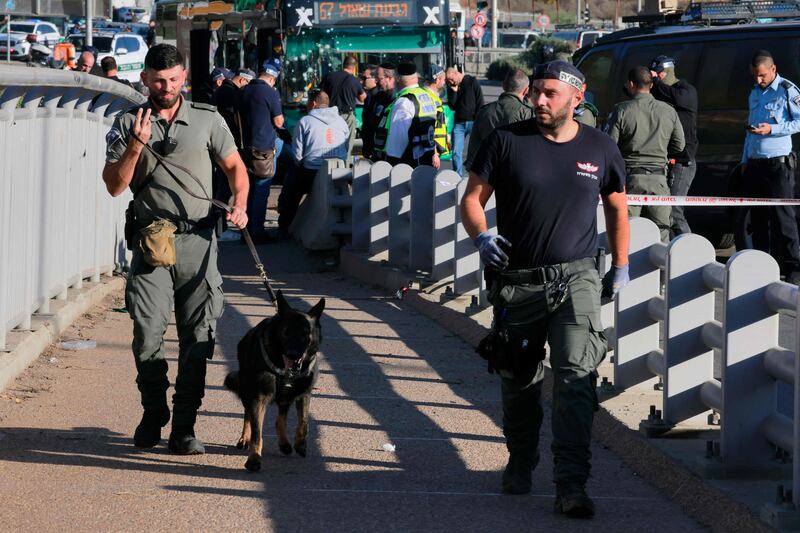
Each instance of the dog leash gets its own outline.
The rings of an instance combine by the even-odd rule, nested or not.
[[[187,187],[167,165],[167,161],[148,144],[142,141],[135,133],[131,132],[132,137],[144,146],[156,160],[187,194],[197,199],[210,202],[212,205],[221,209],[227,213],[232,213],[233,209],[230,205],[217,199],[211,198],[200,180],[190,171],[178,163],[169,162],[169,164],[184,172],[197,183],[204,195],[200,196],[196,194]],[[245,226],[241,231],[255,264],[257,270],[267,292],[269,301],[275,306],[276,297],[263,264],[261,261],[248,230]]]

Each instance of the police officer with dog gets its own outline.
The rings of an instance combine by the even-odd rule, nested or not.
[[[531,492],[531,475],[539,460],[539,433],[544,416],[541,399],[546,341],[550,348],[550,362],[553,374],[552,446],[556,489],[555,511],[573,517],[593,517],[595,506],[584,489],[590,473],[590,445],[593,414],[598,407],[596,392],[597,368],[608,350],[600,321],[601,281],[597,266],[604,263],[598,250],[596,213],[599,196],[603,199],[612,267],[602,281],[602,294],[613,297],[628,281],[628,227],[624,161],[615,143],[606,134],[573,120],[574,109],[582,102],[584,77],[572,64],[557,60],[536,67],[530,99],[535,118],[500,127],[486,139],[475,158],[461,206],[462,223],[478,249],[485,265],[490,299],[495,309],[492,333],[480,344],[479,353],[489,361],[490,370],[500,375],[503,410],[503,429],[510,457],[502,476],[502,491],[508,494],[523,494]],[[498,234],[488,231],[484,208],[491,195],[495,194]]]
[[[204,454],[203,444],[195,437],[195,421],[204,393],[207,360],[213,356],[216,324],[223,307],[222,279],[217,267],[217,247],[215,233],[219,218],[208,199],[212,189],[212,157],[227,175],[233,196],[233,209],[227,216],[229,222],[242,229],[247,223],[248,176],[228,126],[213,106],[186,101],[180,94],[186,78],[183,55],[173,45],[159,44],[149,48],[141,81],[150,89],[148,102],[117,117],[107,136],[107,151],[103,179],[110,194],[117,197],[130,187],[134,197],[126,235],[133,254],[126,290],[126,302],[134,327],[132,348],[137,370],[137,381],[144,413],[134,435],[134,445],[140,448],[152,448],[160,442],[162,429],[170,419],[167,392],[169,385],[164,345],[164,336],[174,309],[179,345],[177,377],[175,383],[169,450],[179,455]]]
[[[399,90],[393,103],[386,108],[378,125],[375,137],[375,150],[385,154],[385,160],[393,165],[404,163],[414,167],[421,165],[433,165],[436,152],[435,135],[437,119],[437,106],[430,92],[419,85],[419,77],[415,64],[409,62],[398,65],[396,83]]]

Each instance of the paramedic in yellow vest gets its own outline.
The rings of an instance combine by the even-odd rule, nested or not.
[[[398,66],[396,83],[398,90],[396,98],[382,123],[388,130],[386,134],[386,161],[393,165],[405,163],[413,167],[421,165],[433,165],[433,158],[435,154],[435,144],[434,139],[437,111],[436,104],[429,91],[419,86],[419,77],[414,63],[403,63]]]
[[[430,65],[427,71],[425,88],[430,92],[437,107],[437,114],[434,134],[434,138],[436,146],[433,158],[433,166],[438,170],[440,167],[440,157],[450,154],[450,145],[447,132],[447,123],[442,100],[440,96],[445,86],[446,82],[445,72],[443,68],[437,65]]]

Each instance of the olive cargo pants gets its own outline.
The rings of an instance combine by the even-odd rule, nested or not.
[[[164,348],[164,336],[174,308],[179,344],[178,369],[173,398],[173,425],[193,425],[204,394],[207,359],[213,354],[215,326],[223,307],[222,279],[217,268],[217,247],[213,228],[194,233],[175,235],[177,262],[171,267],[153,267],[144,261],[140,250],[135,246],[126,292],[126,304],[134,324],[132,348],[137,370],[137,383],[144,409],[160,409],[166,406],[166,392],[169,386]]]
[[[667,183],[665,174],[656,172],[649,174],[631,174],[627,176],[627,183],[626,192],[630,194],[669,196],[670,190]],[[670,220],[671,210],[671,206],[628,206],[629,217],[641,217],[646,218],[654,222],[660,230],[661,242],[669,242]]]
[[[550,349],[550,364],[553,372],[552,449],[554,460],[554,482],[560,485],[584,485],[590,474],[590,445],[593,416],[598,406],[596,392],[596,368],[605,357],[607,346],[600,320],[600,280],[596,270],[584,270],[566,278],[568,289],[563,303],[554,306],[551,285],[510,285],[502,288],[492,287],[490,298],[505,325],[543,349],[546,340]],[[501,388],[503,407],[503,429],[509,452],[527,457],[534,467],[538,461],[539,433],[543,418],[541,391],[544,364],[540,362],[533,372],[533,379],[528,375],[522,381],[502,371]]]

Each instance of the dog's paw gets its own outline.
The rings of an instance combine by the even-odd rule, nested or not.
[[[298,444],[296,444],[294,448],[297,454],[301,456],[302,457],[306,457],[307,451],[307,447],[305,442]]]
[[[285,455],[290,455],[292,452],[292,445],[287,442],[288,443],[279,444],[279,448],[281,452]]]
[[[261,456],[252,456],[248,458],[245,464],[246,469],[251,472],[255,472],[260,471],[262,465]]]
[[[236,448],[241,450],[247,448],[249,444],[248,441],[247,441],[243,439],[239,439],[239,440],[235,445]]]

